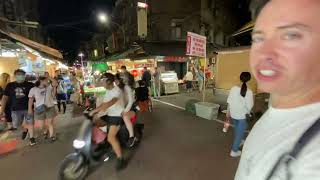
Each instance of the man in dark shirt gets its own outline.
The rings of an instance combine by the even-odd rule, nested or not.
[[[5,88],[2,100],[2,107],[4,108],[1,108],[0,114],[4,114],[3,109],[5,109],[6,105],[10,104],[10,109],[12,110],[12,114],[13,128],[17,128],[25,121],[27,129],[24,130],[22,136],[22,140],[23,138],[24,140],[29,132],[30,144],[31,146],[35,145],[35,140],[33,136],[33,118],[32,116],[33,112],[28,112],[28,103],[29,99],[28,97],[30,89],[34,87],[34,84],[25,80],[26,76],[26,72],[20,69],[19,69],[14,72],[14,73],[16,80],[16,81],[9,83]]]
[[[150,71],[146,68],[148,67],[144,67],[144,71],[142,76],[142,80],[146,82],[146,85],[149,89],[151,85],[151,81],[152,77]]]

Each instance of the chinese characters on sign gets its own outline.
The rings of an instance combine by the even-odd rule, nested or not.
[[[194,33],[188,32],[187,37],[187,46],[186,55],[193,56],[201,57],[205,57],[206,55],[206,37],[204,36],[199,35]]]

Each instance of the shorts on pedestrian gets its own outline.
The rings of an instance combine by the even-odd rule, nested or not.
[[[187,81],[186,83],[186,87],[187,89],[191,89],[192,87],[192,81]]]
[[[57,94],[57,100],[58,102],[62,102],[67,100],[67,94]]]
[[[6,122],[12,122],[12,114],[11,116],[12,113],[10,107],[7,106],[5,109],[5,116]]]
[[[25,121],[25,123],[31,125],[29,124],[33,124],[34,120],[33,122],[33,117],[28,115],[28,111],[27,110],[24,110],[20,111],[12,111],[11,115],[12,119],[13,127],[16,128],[17,128],[22,125],[23,121]]]
[[[115,117],[109,116],[105,115],[107,116],[102,116],[101,119],[106,122],[109,126],[121,126],[119,125],[123,124],[123,120],[122,117]]]
[[[52,119],[57,116],[57,113],[55,107],[49,107],[51,108],[46,108],[46,111],[41,113],[34,113],[34,119],[37,120],[43,120]]]

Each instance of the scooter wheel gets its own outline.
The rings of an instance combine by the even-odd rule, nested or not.
[[[58,179],[61,180],[84,180],[86,177],[88,173],[88,164],[84,163],[82,163],[80,167],[76,170],[76,167],[75,167],[78,161],[79,161],[80,155],[70,155],[61,163],[59,171],[59,175]]]

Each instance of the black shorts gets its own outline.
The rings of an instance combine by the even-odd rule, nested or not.
[[[186,84],[187,89],[191,89],[192,87],[192,81],[187,81]]]
[[[7,122],[12,122],[11,112],[10,105],[8,105],[7,107],[6,105],[5,112],[5,118]]]
[[[56,96],[57,100],[58,101],[60,102],[61,100],[63,102],[67,100],[67,94],[57,94],[57,98]]]
[[[100,118],[108,124],[106,125],[113,126],[111,125],[118,126],[119,126],[123,124],[123,120],[122,117],[117,117],[109,116],[105,115],[107,116],[103,116]]]

